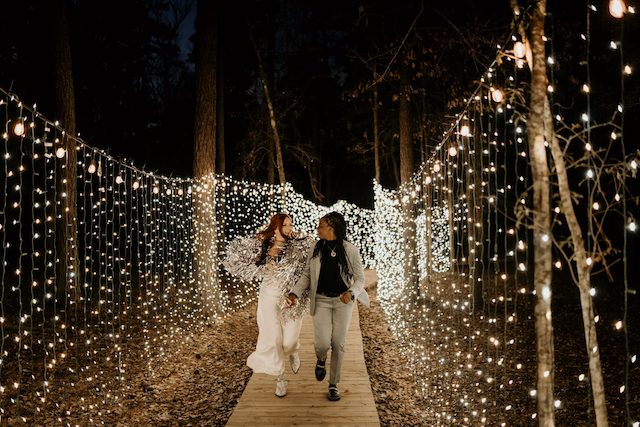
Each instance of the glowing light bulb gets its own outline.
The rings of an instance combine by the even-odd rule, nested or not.
[[[115,179],[115,182],[118,184],[122,184],[124,181],[122,177],[118,175]]]
[[[455,146],[451,146],[449,149],[449,155],[452,156],[452,157],[457,155],[457,150]]]
[[[140,185],[139,181],[135,180],[137,181],[134,181],[132,185],[133,189],[138,189]]]
[[[515,56],[520,59],[524,57],[525,55],[525,47],[523,43],[519,41],[515,43],[514,44],[513,51]]]
[[[469,136],[470,132],[469,127],[468,125],[464,125],[461,127],[460,134],[462,136]]]
[[[18,120],[14,126],[13,131],[15,135],[20,136],[24,135],[25,127],[24,129],[24,124],[22,120]]]
[[[55,153],[56,157],[61,158],[65,157],[66,153],[66,150],[62,147],[58,147],[60,148],[57,148]]]
[[[622,0],[610,0],[609,5],[609,12],[614,18],[618,18],[619,19],[623,17],[625,12],[626,12],[626,5],[624,1]]]
[[[91,161],[91,162],[87,169],[88,173],[92,174],[96,172],[96,165],[95,161]]]
[[[502,102],[502,101],[504,98],[503,92],[499,89],[494,89],[493,91],[492,89],[491,95],[494,102],[498,103]]]
[[[441,168],[439,163],[435,163],[433,167],[434,172],[439,172]]]

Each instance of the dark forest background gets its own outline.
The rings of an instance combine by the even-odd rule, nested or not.
[[[498,44],[504,45],[511,28],[511,13],[508,1],[464,0],[458,2],[369,0],[262,0],[219,2],[218,75],[223,95],[225,161],[216,168],[236,178],[268,182],[274,180],[269,158],[270,128],[259,77],[255,51],[249,39],[252,35],[264,62],[274,103],[283,146],[285,171],[294,188],[318,203],[330,204],[341,198],[369,208],[373,203],[371,185],[374,174],[372,111],[374,86],[378,90],[381,184],[392,188],[400,183],[398,102],[402,72],[410,79],[412,131],[416,166],[427,157],[449,123],[449,115],[458,111],[488,65],[494,60]],[[195,90],[193,43],[196,0],[118,0],[103,2],[77,0],[69,2],[71,49],[76,96],[77,128],[84,141],[147,170],[174,176],[192,176],[193,126]],[[0,28],[0,87],[17,94],[26,102],[38,103],[38,110],[55,121],[53,73],[48,33],[51,14],[44,0],[2,1],[3,24]],[[557,60],[551,71],[559,89],[555,101],[577,113],[585,97],[579,92],[585,76],[586,50],[577,34],[585,30],[586,3],[577,0],[549,3],[548,34],[552,35],[549,48]],[[617,79],[608,78],[608,40],[620,31],[605,15],[600,22],[592,22],[592,80],[600,82],[592,90],[592,110],[609,114],[620,100]],[[633,115],[638,106],[638,85],[627,85],[628,112]],[[629,35],[626,52],[630,63],[637,63],[638,48]]]

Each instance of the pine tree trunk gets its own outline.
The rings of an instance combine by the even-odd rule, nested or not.
[[[413,142],[411,124],[412,120],[411,113],[410,95],[411,91],[408,65],[402,65],[400,84],[399,107],[400,170],[401,185],[409,185],[412,177],[414,167],[413,148]],[[417,252],[415,210],[415,205],[412,197],[409,197],[402,201],[403,219],[403,235],[405,244],[404,253],[404,268],[406,287],[414,292],[416,296],[420,296],[419,278],[417,272]]]
[[[66,0],[56,0],[51,5],[51,31],[56,105],[61,124],[66,131],[66,136],[60,139],[67,156],[61,159],[56,159],[56,189],[58,204],[58,217],[56,223],[56,249],[59,261],[56,270],[56,293],[59,298],[68,294],[73,304],[79,302],[81,297],[80,280],[77,218],[77,169],[75,97],[72,68],[72,62],[69,37],[68,4]]]
[[[537,344],[537,412],[539,425],[547,427],[555,425],[554,414],[554,353],[551,311],[551,290],[552,242],[550,214],[550,197],[549,174],[545,144],[544,113],[547,85],[545,47],[543,39],[546,8],[546,0],[540,0],[534,9],[530,26],[533,56],[530,111],[527,129],[533,181],[533,226],[535,271],[534,276],[536,295],[535,318]]]
[[[379,155],[380,148],[379,125],[379,94],[377,84],[375,84],[373,90],[373,104],[372,106],[373,122],[374,159],[375,177],[376,183],[380,183],[381,178],[380,163],[380,153]],[[376,78],[376,74],[374,71],[374,79]]]
[[[216,95],[217,20],[215,3],[208,0],[199,0],[197,8],[196,37],[196,103],[195,107],[193,175],[197,182],[193,193],[194,237],[194,264],[196,283],[200,294],[203,313],[212,320],[221,315],[220,298],[220,290],[217,278],[216,212],[215,205],[215,183],[214,179],[216,159]]]
[[[224,78],[224,51],[221,44],[221,35],[220,26],[223,18],[219,13],[218,20],[218,35],[217,56],[216,61],[217,65],[216,84],[216,99],[217,103],[216,108],[216,152],[215,156],[216,160],[216,172],[221,175],[226,174],[226,160],[225,137],[225,92],[224,87],[225,83]]]

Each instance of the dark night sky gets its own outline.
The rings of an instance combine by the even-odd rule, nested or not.
[[[371,206],[372,154],[363,133],[371,131],[369,93],[350,96],[367,83],[368,71],[356,57],[382,51],[378,65],[384,68],[422,4],[424,9],[407,43],[423,47],[430,53],[420,60],[438,77],[414,83],[427,91],[430,126],[437,126],[450,111],[444,107],[455,97],[462,98],[473,89],[475,81],[494,57],[496,41],[502,42],[510,29],[509,1],[470,0],[446,3],[439,1],[321,1],[265,0],[225,3],[221,33],[224,46],[227,168],[233,176],[266,181],[263,152],[256,148],[269,138],[266,115],[256,76],[256,60],[247,38],[247,21],[264,53],[281,122],[288,176],[296,188],[311,197],[308,171],[294,153],[305,153],[318,157],[308,167],[320,170],[319,188],[325,195],[324,204],[343,198],[365,206]],[[137,165],[165,174],[187,176],[191,174],[194,83],[192,54],[195,19],[195,0],[178,28],[167,28],[172,20],[170,11],[158,7],[166,2],[146,0],[118,0],[103,5],[81,0],[72,3],[71,30],[79,130],[88,143],[133,160]],[[15,16],[0,31],[0,87],[11,89],[29,103],[37,102],[42,113],[55,119],[43,0],[7,2],[7,16]],[[566,106],[575,105],[584,71],[583,61],[585,53],[575,35],[584,30],[585,1],[549,2],[548,32],[553,38],[549,45],[560,62],[553,76],[568,89],[557,99]],[[607,83],[611,56],[606,47],[618,28],[603,12],[593,18],[592,78],[604,82],[593,96],[605,111],[616,99],[615,85]],[[397,58],[382,90],[385,143],[389,144],[397,123],[394,102],[388,102],[396,91]],[[393,165],[398,156],[384,160],[382,182],[387,187],[395,187]],[[633,114],[638,104],[638,87],[635,75],[628,85],[629,114]],[[638,63],[638,46],[627,42],[626,49],[630,64]],[[626,30],[628,42],[638,30],[633,20]],[[255,160],[257,166],[246,170],[247,159]],[[438,133],[434,130],[429,143],[435,145]]]

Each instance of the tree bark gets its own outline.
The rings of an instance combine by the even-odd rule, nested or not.
[[[577,285],[579,289],[584,332],[588,357],[592,392],[597,426],[608,426],[608,417],[599,349],[595,325],[595,319],[591,294],[590,269],[586,262],[587,254],[582,232],[574,210],[564,154],[554,130],[552,115],[548,97],[545,96],[544,115],[545,138],[549,143],[558,181],[558,188],[561,204],[561,210],[569,227],[578,277]],[[532,50],[522,23],[518,29],[526,49],[526,58],[532,58]],[[511,6],[515,16],[518,9],[517,0],[511,0]],[[528,65],[531,69],[531,61]]]
[[[224,175],[226,171],[225,127],[225,92],[224,87],[225,83],[224,78],[224,51],[222,47],[221,28],[223,16],[220,12],[218,15],[218,42],[216,51],[217,55],[216,62],[217,66],[216,81],[216,99],[217,103],[216,108],[216,152],[215,156],[216,160],[216,173]]]
[[[533,181],[533,216],[534,260],[535,264],[534,279],[536,294],[535,312],[537,359],[537,410],[539,426],[555,426],[553,389],[554,383],[554,357],[553,332],[551,314],[551,273],[552,259],[549,172],[547,164],[547,155],[545,145],[544,110],[547,84],[545,46],[543,39],[546,8],[546,0],[539,0],[533,11],[531,23],[532,57],[533,55],[530,112],[527,126]]]
[[[373,126],[374,158],[375,178],[376,182],[380,184],[381,177],[380,166],[380,157],[379,153],[380,149],[379,126],[379,95],[378,88],[377,84],[374,84],[373,91],[372,111],[373,117]],[[375,70],[374,72],[374,82],[377,77]]]
[[[558,185],[562,210],[571,234],[571,239],[578,276],[578,282],[585,339],[588,358],[592,392],[597,426],[602,427],[608,425],[608,419],[605,393],[593,305],[593,301],[590,292],[591,285],[590,276],[591,267],[586,263],[587,253],[582,232],[574,210],[563,151],[553,130],[553,123],[548,102],[545,106],[545,124],[547,132],[547,139],[550,143],[551,151],[558,178]]]
[[[405,281],[407,288],[411,290],[419,297],[421,293],[419,284],[416,234],[415,205],[411,192],[410,184],[414,168],[413,143],[411,124],[412,123],[410,97],[411,91],[409,69],[407,64],[403,64],[401,71],[399,101],[399,126],[400,160],[400,171],[401,185],[405,185],[405,190],[408,196],[402,201],[403,219],[403,235],[405,244],[404,253],[404,265]]]
[[[67,134],[60,140],[66,152],[66,156],[56,161],[56,190],[58,201],[58,216],[56,222],[56,248],[58,259],[56,270],[56,293],[58,297],[63,297],[66,292],[74,303],[79,302],[81,295],[79,284],[80,280],[77,217],[77,162],[76,139],[75,95],[69,35],[68,4],[66,0],[56,0],[51,5],[51,33],[56,105],[59,119]]]
[[[215,188],[216,143],[216,111],[217,29],[216,3],[208,0],[199,0],[197,5],[196,40],[196,95],[194,137],[194,154],[193,173],[196,183],[193,194],[194,236],[194,264],[196,285],[200,294],[204,315],[213,320],[221,314],[219,285],[217,278],[217,270]]]

